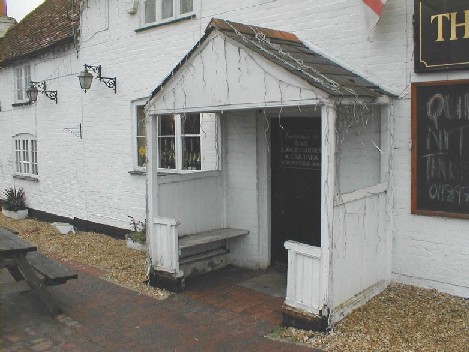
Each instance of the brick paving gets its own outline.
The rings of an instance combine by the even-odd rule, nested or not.
[[[73,265],[80,278],[63,285],[49,288],[63,309],[64,314],[54,318],[48,315],[31,292],[1,295],[1,332],[0,345],[5,352],[44,351],[81,351],[85,352],[110,351],[250,351],[313,351],[306,347],[270,339],[263,337],[281,324],[280,310],[283,299],[273,297],[236,285],[239,281],[253,277],[257,273],[241,270],[229,270],[217,276],[204,277],[196,281],[189,281],[187,291],[163,301],[156,300],[100,278],[100,271],[84,266]]]

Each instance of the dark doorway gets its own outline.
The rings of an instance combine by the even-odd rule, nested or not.
[[[321,118],[293,118],[271,118],[271,237],[271,263],[287,264],[287,252],[283,245],[286,240],[291,240],[319,247],[321,243]]]

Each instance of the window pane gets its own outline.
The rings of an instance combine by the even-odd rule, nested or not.
[[[27,140],[23,140],[23,161],[29,161],[29,141]]]
[[[161,20],[173,17],[173,0],[161,0]]]
[[[32,171],[31,173],[35,175],[38,175],[37,156],[37,141],[35,140],[31,140],[31,159]]]
[[[159,161],[159,168],[176,169],[175,146],[175,137],[158,137]]]
[[[23,69],[24,69],[24,86],[25,92],[28,87],[29,87],[29,83],[31,82],[31,70],[29,65],[25,65]]]
[[[201,162],[200,141],[200,137],[182,137],[182,164],[183,162],[182,168],[186,170],[201,170]]]
[[[159,116],[158,119],[159,124],[158,128],[158,132],[159,136],[174,136],[175,134],[175,116],[173,115],[165,115],[163,116]]]
[[[145,119],[144,106],[137,106],[137,136],[141,137],[145,136],[146,132],[145,123]]]
[[[145,3],[145,23],[152,23],[156,21],[156,0],[146,0]]]
[[[19,140],[15,140],[15,156],[16,168],[16,172],[20,173],[22,172],[21,155],[21,141]]]
[[[137,142],[137,165],[141,167],[146,166],[146,132],[145,119],[144,106],[137,106],[136,114],[137,122],[136,120],[137,126],[136,136]]]
[[[181,10],[180,13],[183,14],[189,13],[193,11],[193,0],[180,0],[180,6]]]
[[[16,89],[16,94],[17,100],[23,100],[23,94],[24,90],[23,83],[22,68],[17,68],[15,69]]]
[[[146,152],[147,154],[146,145],[146,138],[144,137],[137,137],[137,150],[138,166],[142,167],[146,166]]]
[[[190,134],[199,134],[200,132],[200,114],[187,114],[182,116],[181,117],[182,129],[182,133],[183,135]]]
[[[22,152],[23,160],[23,169],[24,173],[28,173],[30,172],[29,161],[29,140],[23,140],[23,148]]]

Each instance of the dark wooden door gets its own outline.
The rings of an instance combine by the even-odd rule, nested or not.
[[[287,252],[283,245],[286,240],[291,240],[319,247],[321,242],[321,118],[276,118],[271,120],[271,177],[272,181],[271,188],[271,263],[287,263]]]

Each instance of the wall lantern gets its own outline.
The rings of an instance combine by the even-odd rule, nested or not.
[[[96,78],[103,82],[107,87],[113,89],[116,94],[116,77],[111,78],[109,77],[101,77],[101,65],[95,66],[84,64],[85,69],[80,72],[79,76],[78,76],[81,87],[85,92],[90,89],[93,78],[93,74],[88,70],[90,70],[96,74]]]
[[[47,91],[46,88],[46,83],[45,81],[39,82],[35,82],[31,81],[28,88],[27,87],[26,93],[30,102],[34,104],[37,100],[38,94],[39,92],[43,94],[49,98],[50,100],[54,100],[57,105],[57,91]]]

